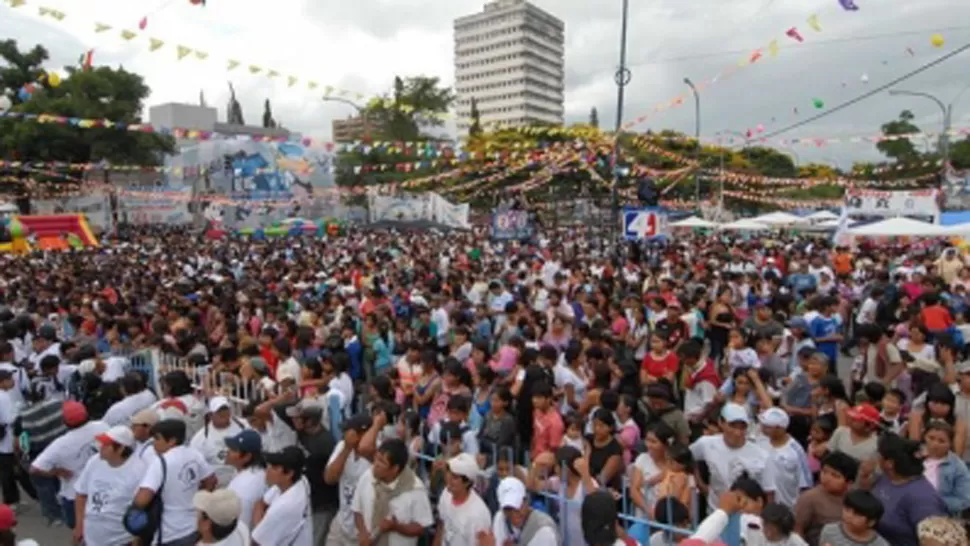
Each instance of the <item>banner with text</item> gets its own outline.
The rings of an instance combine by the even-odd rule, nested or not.
[[[889,217],[904,216],[916,218],[928,219],[934,223],[938,223],[940,216],[940,192],[936,189],[889,191],[858,189],[849,189],[846,193],[846,203],[848,214],[858,216],[874,216]]]

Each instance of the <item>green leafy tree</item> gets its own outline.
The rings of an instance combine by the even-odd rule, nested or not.
[[[140,76],[120,68],[99,67],[88,70],[66,67],[67,75],[58,87],[51,87],[44,81],[26,101],[17,101],[12,111],[33,114],[52,114],[69,118],[67,123],[36,123],[0,118],[0,158],[28,161],[51,161],[77,163],[107,162],[120,165],[130,164],[155,165],[160,164],[164,154],[174,152],[174,140],[168,136],[109,127],[82,128],[77,126],[80,119],[109,120],[127,125],[140,124],[144,102],[150,91]],[[39,45],[27,53],[19,52],[14,42],[0,42],[0,61],[5,65],[0,71],[0,88],[18,88],[32,81],[36,83],[44,72],[42,64],[47,58],[47,51]],[[28,173],[8,171],[2,174],[26,177]],[[40,181],[49,184],[57,183],[58,178]],[[64,172],[65,175],[77,176],[78,172]],[[106,170],[105,180],[110,181]]]
[[[482,132],[480,111],[477,106],[477,101],[475,97],[471,97],[470,115],[471,121],[469,129],[469,136],[474,137],[480,135]]]
[[[599,126],[598,111],[596,107],[592,107],[589,116],[589,124],[591,127],[598,128]]]
[[[876,144],[876,148],[883,154],[899,163],[911,163],[919,160],[921,154],[909,138],[900,138],[889,140],[885,140]],[[913,123],[914,115],[908,110],[903,110],[897,119],[883,124],[881,128],[883,134],[887,136],[909,134],[919,132],[919,128]]]
[[[391,94],[372,101],[367,108],[367,116],[382,130],[379,140],[394,141],[406,141],[426,140],[432,138],[427,129],[444,126],[443,118],[454,101],[455,97],[452,89],[441,85],[439,78],[425,76],[401,77],[396,75]]]
[[[958,142],[951,142],[950,147],[950,161],[954,168],[959,169],[970,169],[970,138],[968,138]]]

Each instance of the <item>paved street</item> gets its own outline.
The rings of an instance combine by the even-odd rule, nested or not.
[[[29,505],[20,511],[18,515],[18,524],[16,530],[18,540],[33,539],[41,546],[67,546],[72,544],[72,536],[69,530],[64,527],[51,528],[47,526],[46,522],[40,514],[40,509],[38,505],[31,501]]]

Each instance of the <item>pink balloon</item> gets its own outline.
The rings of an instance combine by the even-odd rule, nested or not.
[[[763,124],[758,124],[756,128],[757,132],[762,133],[760,132],[764,132],[765,128],[764,128]]]

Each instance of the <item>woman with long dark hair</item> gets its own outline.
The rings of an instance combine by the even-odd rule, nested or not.
[[[910,440],[918,441],[922,439],[928,424],[937,421],[941,421],[950,425],[953,430],[953,452],[962,454],[966,446],[966,423],[955,414],[956,402],[956,397],[948,385],[941,382],[936,382],[929,387],[926,392],[926,401],[924,410],[914,410],[910,417],[908,435]]]

